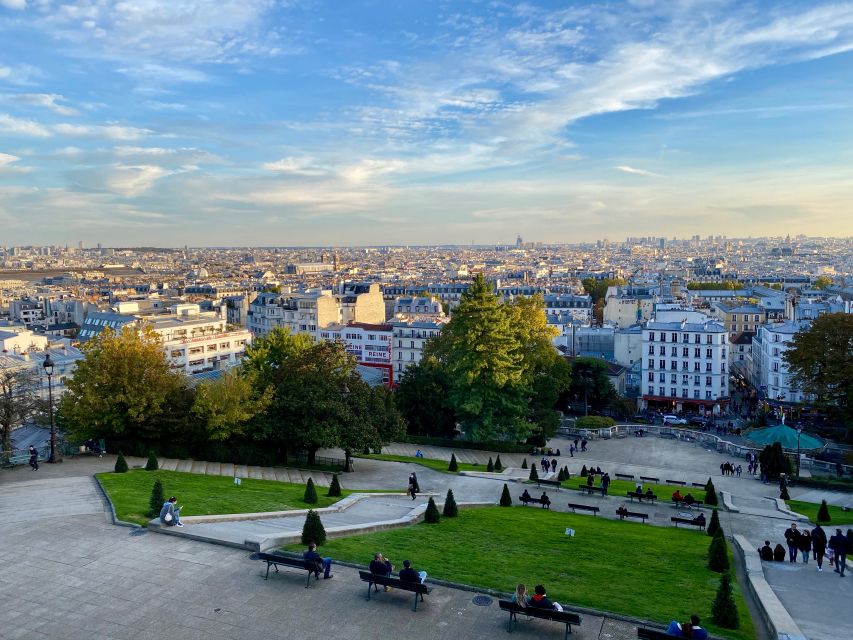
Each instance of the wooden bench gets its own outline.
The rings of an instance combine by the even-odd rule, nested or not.
[[[640,493],[629,491],[628,490],[627,494],[630,498],[632,503],[635,498],[641,503],[644,499],[653,502],[657,500],[656,494],[649,495],[645,493]]]
[[[371,590],[373,587],[374,592],[378,592],[378,587],[383,586],[415,593],[415,598],[413,610],[417,609],[418,600],[423,601],[423,594],[431,594],[432,588],[424,583],[419,582],[403,581],[394,577],[375,574],[368,571],[359,571],[360,579],[368,583],[368,591],[367,600],[371,600]]]
[[[617,509],[617,516],[618,514],[621,520],[627,517],[640,518],[645,524],[645,520],[650,516],[648,514],[636,512],[626,511],[621,511]]]
[[[603,487],[595,486],[591,486],[584,484],[578,485],[578,490],[584,493],[584,492],[589,493],[591,496],[593,492],[597,492],[603,496],[605,495],[605,491]]]
[[[665,482],[668,484],[673,485],[686,486],[686,482],[677,480],[666,479]]]
[[[703,501],[693,499],[695,500],[688,504],[683,497],[679,499],[676,498],[672,498],[672,502],[677,506],[683,506],[687,508],[694,507],[692,506],[700,507],[704,506]]]
[[[628,480],[634,480],[634,476],[630,474],[626,474],[614,473],[615,477],[619,479]]]
[[[542,505],[543,508],[550,509],[550,500],[544,504],[541,499],[542,498],[530,497],[525,499],[524,496],[519,496],[519,500],[525,507],[529,503],[538,504]]]
[[[691,486],[694,487],[705,489],[706,487],[706,483],[704,483],[690,482]]]
[[[313,562],[309,562],[301,558],[288,557],[274,554],[260,552],[252,555],[252,558],[267,562],[267,566],[265,580],[268,579],[270,568],[274,567],[276,572],[278,572],[278,567],[283,566],[308,571],[308,576],[306,586],[307,589],[310,584],[310,578],[313,573],[318,580],[318,573],[322,570],[322,566]]]
[[[567,503],[574,513],[577,510],[587,511],[591,511],[595,516],[600,511],[600,507],[579,504],[575,503]]]
[[[537,481],[537,486],[540,487],[543,485],[554,487],[558,489],[561,487],[561,482],[557,480],[547,480],[541,479]]]
[[[698,522],[694,519],[690,519],[675,517],[671,517],[671,521],[676,524],[675,525],[677,529],[678,524],[682,524],[695,526],[704,531],[706,524],[703,522]]]
[[[640,480],[643,481],[653,483],[660,483],[660,479],[655,477],[652,477],[640,476]]]
[[[507,629],[511,634],[513,622],[517,623],[517,615],[520,614],[534,618],[562,623],[566,625],[565,638],[572,632],[572,625],[581,626],[581,619],[578,614],[566,611],[562,611],[533,607],[524,607],[510,601],[499,600],[499,608],[504,611],[508,611],[510,615]]]
[[[665,631],[639,627],[637,629],[637,636],[638,640],[672,640],[673,636],[668,635]]]

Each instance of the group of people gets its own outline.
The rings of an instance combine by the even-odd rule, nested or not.
[[[512,598],[512,602],[522,607],[528,608],[537,608],[560,611],[564,611],[562,607],[558,602],[553,602],[547,595],[545,587],[541,584],[534,587],[534,591],[531,596],[526,587],[523,583],[519,583]]]
[[[687,622],[672,621],[669,625],[666,631],[667,635],[677,638],[685,638],[693,640],[707,640],[708,636],[708,632],[700,626],[700,617],[694,613]]]
[[[558,464],[558,460],[555,458],[549,462],[547,458],[543,457],[540,461],[540,465],[544,473],[552,472],[556,473]]]
[[[559,448],[555,450],[549,446],[547,449],[544,447],[533,447],[531,451],[531,456],[540,455],[546,455],[550,457],[555,456],[559,457],[561,454]]]
[[[543,508],[549,508],[551,503],[550,499],[544,490],[539,500]],[[527,489],[525,489],[520,497],[520,501],[524,503],[531,502],[533,499]]]
[[[810,532],[807,528],[801,530],[793,522],[784,534],[788,550],[788,562],[795,563],[801,556],[802,562],[808,564],[810,554],[817,563],[817,570],[822,572],[823,558],[829,551],[828,557],[830,564],[835,566],[834,572],[839,573],[842,578],[845,572],[847,555],[853,552],[853,529],[848,529],[845,535],[840,528],[835,528],[835,534],[828,539],[826,533],[818,523]],[[758,550],[762,560],[785,561],[785,550],[780,543],[771,549],[769,541],[765,541],[765,545]]]
[[[595,475],[600,475],[598,486],[602,488],[604,494],[606,494],[611,483],[611,479],[608,473],[603,473],[599,467],[594,471],[590,470],[588,473],[586,482],[589,487],[594,486],[595,480]]]
[[[689,492],[682,496],[678,488],[671,496],[673,501],[677,503],[682,503],[688,507],[694,504],[696,501],[693,495]]]
[[[389,559],[385,558],[382,553],[377,552],[370,563],[369,568],[370,572],[376,575],[392,577],[392,574],[395,568]],[[398,574],[399,579],[404,582],[416,582],[423,583],[427,576],[427,572],[423,570],[419,571],[413,568],[410,560],[403,560],[403,567]],[[391,589],[386,586],[385,589],[387,591]]]
[[[738,464],[737,466],[730,462],[725,462],[720,465],[721,473],[723,476],[727,475],[732,476],[737,475],[737,477],[740,477],[742,473],[742,465]]]

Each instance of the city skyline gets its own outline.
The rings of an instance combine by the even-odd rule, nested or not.
[[[845,3],[628,2],[608,5],[498,2],[433,5],[245,0],[119,3],[0,0],[0,35],[8,45],[0,55],[0,221],[5,245],[99,243],[109,246],[276,246],[513,244],[516,235],[545,244],[624,240],[625,236],[673,236],[853,235],[851,155],[853,4]]]

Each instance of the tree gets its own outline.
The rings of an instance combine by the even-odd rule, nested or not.
[[[512,501],[508,486],[506,483],[504,483],[500,500],[500,506],[504,507],[508,507],[512,505]]]
[[[65,427],[78,438],[87,437],[98,438],[123,437],[143,441],[156,441],[166,437],[175,440],[174,423],[169,422],[169,407],[185,390],[183,377],[172,370],[156,334],[148,326],[139,330],[134,326],[127,326],[117,333],[108,328],[82,346],[84,357],[78,362],[71,378],[66,381],[66,391],[59,404],[58,413]],[[180,416],[179,424],[185,423],[185,414]]]
[[[725,280],[720,282],[704,282],[694,281],[688,282],[686,288],[689,290],[738,290],[743,288],[743,284],[741,282],[734,280]]]
[[[587,477],[588,473],[588,471],[585,465],[585,463],[582,467],[580,474],[581,477]]]
[[[114,468],[114,473],[124,473],[128,472],[129,468],[123,453],[119,452],[117,458]]]
[[[327,495],[329,497],[339,497],[342,495],[341,488],[339,481],[338,474],[333,474],[332,481],[331,481]]]
[[[536,464],[532,464],[530,468],[529,480],[532,481],[538,481],[539,477],[538,476],[537,468]]]
[[[790,500],[790,497],[787,486],[787,483],[783,475],[780,479],[780,499],[785,500]]]
[[[498,455],[495,461],[494,466],[494,471],[499,472],[503,471],[503,467],[502,462],[500,458],[500,455]]]
[[[447,493],[443,509],[443,515],[446,517],[458,517],[458,507],[456,503],[454,497],[453,492],[450,488]]]
[[[301,539],[302,544],[306,546],[313,542],[320,546],[326,542],[326,532],[318,513],[312,509],[308,511],[303,527]]]
[[[313,479],[309,477],[306,486],[303,499],[304,502],[310,504],[316,504],[318,501],[318,497],[315,486],[313,482]]]
[[[448,400],[450,385],[444,369],[435,357],[425,356],[419,363],[406,369],[394,394],[397,405],[405,421],[408,433],[414,435],[424,435],[433,437],[452,438],[456,435],[456,415]]]
[[[205,425],[208,439],[216,441],[223,441],[244,435],[246,425],[269,405],[273,389],[259,385],[256,371],[245,372],[239,367],[226,372],[218,378],[208,382],[202,382],[197,385],[192,411]]]
[[[759,454],[759,461],[763,472],[767,474],[769,478],[775,478],[782,474],[787,474],[791,472],[791,467],[790,462],[785,455],[780,443],[776,442],[771,445],[766,445]]]
[[[449,471],[453,472],[457,472],[459,469],[457,461],[455,457],[455,454],[452,454],[448,468]]]
[[[815,289],[823,290],[834,284],[831,278],[825,275],[821,275],[816,278],[812,284]]]
[[[440,514],[434,501],[433,497],[430,497],[427,506],[424,516],[424,521],[427,523],[438,523],[440,520]]]
[[[158,517],[163,505],[165,501],[165,495],[161,480],[158,477],[153,484],[149,502],[149,517],[152,518]]]
[[[336,441],[337,446],[344,450],[346,460],[345,469],[349,470],[352,452],[370,449],[380,450],[383,445],[405,434],[405,428],[400,414],[390,391],[384,387],[372,388],[354,373],[352,379],[347,381],[344,408],[346,415],[345,419],[338,427]]]
[[[609,378],[607,362],[599,358],[585,357],[579,357],[572,360],[571,369],[571,383],[569,389],[569,393],[575,396],[579,401],[583,401],[586,407],[599,411],[603,410],[616,396],[616,392]]]
[[[148,471],[155,471],[159,469],[159,463],[157,458],[153,450],[150,451],[148,459],[146,463],[145,470]]]
[[[495,469],[494,464],[491,457],[489,457],[486,469],[487,472],[494,472]]]
[[[716,493],[715,487],[710,477],[708,481],[705,488],[706,493],[704,502],[708,505],[714,506],[718,506],[718,497]]]
[[[709,536],[713,536],[719,531],[721,531],[721,526],[719,520],[718,509],[712,509],[710,520],[707,526],[706,531]]]
[[[523,469],[527,469],[528,467],[528,466],[527,462],[526,457],[523,461],[521,468]]]
[[[604,301],[608,289],[612,286],[620,286],[626,284],[625,280],[620,278],[606,278],[602,279],[590,278],[583,278],[581,283],[587,294],[591,296],[592,302],[595,303],[600,300]]]
[[[39,406],[39,378],[32,368],[5,368],[0,368],[0,450],[11,451],[11,431],[34,414]]]
[[[717,592],[711,610],[713,622],[720,627],[730,629],[736,629],[739,625],[739,618],[737,608],[732,594],[731,575],[727,572],[722,574]]]
[[[796,333],[789,349],[783,353],[794,386],[813,398],[815,403],[829,412],[838,420],[846,424],[849,432],[849,425],[853,423],[853,376],[849,375],[853,368],[853,314],[833,313],[819,316],[810,327]]]
[[[716,534],[713,537],[708,550],[708,568],[715,572],[722,573],[728,571],[729,565],[726,540],[721,529],[718,529]]]
[[[816,519],[818,523],[827,523],[831,521],[831,517],[829,512],[827,503],[825,499],[823,499],[819,508]]]

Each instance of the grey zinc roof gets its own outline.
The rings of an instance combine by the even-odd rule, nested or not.
[[[694,323],[668,322],[661,322],[651,321],[646,324],[646,328],[652,330],[677,331],[702,332],[719,333],[725,333],[726,331],[723,325],[718,322]]]

